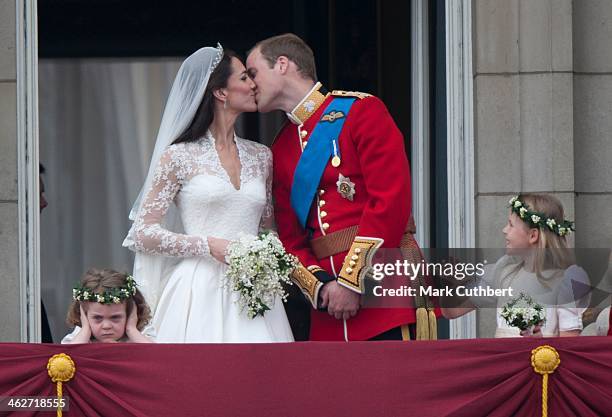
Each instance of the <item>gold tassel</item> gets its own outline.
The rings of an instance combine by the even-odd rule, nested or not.
[[[416,311],[416,340],[429,340],[429,336],[430,328],[428,321],[428,314],[427,309],[423,307],[419,307]]]
[[[542,375],[542,417],[548,417],[548,376],[554,372],[560,363],[560,358],[558,353],[554,347],[547,345],[542,345],[533,350],[532,349],[531,362],[534,372]]]
[[[52,381],[52,382],[57,384],[57,396],[60,404],[62,403],[63,389],[63,382],[66,382],[72,379],[76,371],[76,367],[71,357],[63,353],[52,356],[49,360],[47,366],[48,374]],[[57,413],[57,417],[62,417],[62,407],[58,405]]]
[[[437,319],[433,308],[428,308],[427,311],[428,311],[429,331],[430,340],[437,340]]]

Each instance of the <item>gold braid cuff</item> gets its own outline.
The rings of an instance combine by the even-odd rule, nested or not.
[[[383,244],[384,240],[379,238],[361,237],[357,235],[345,259],[341,270],[338,276],[337,280],[339,284],[360,294],[364,293],[364,282],[366,274],[371,268],[371,261],[377,249]]]
[[[311,266],[307,268],[300,264],[294,271],[291,276],[292,281],[297,285],[305,296],[310,302],[315,310],[318,308],[318,297],[319,291],[323,285],[323,283],[317,279],[314,273],[322,269],[317,266]]]

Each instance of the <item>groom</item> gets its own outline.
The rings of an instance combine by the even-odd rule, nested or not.
[[[413,237],[414,225],[411,216],[411,194],[409,166],[404,147],[404,139],[381,100],[366,93],[339,91],[330,92],[317,81],[313,52],[302,39],[292,34],[284,34],[258,42],[247,56],[247,71],[257,86],[256,97],[259,112],[283,110],[289,119],[277,136],[272,147],[274,157],[273,188],[276,220],[280,239],[288,251],[299,257],[300,265],[292,278],[312,305],[310,340],[407,340],[415,336],[415,312],[414,308],[360,309],[360,300],[364,290],[364,281],[373,253],[379,248],[418,247]]]

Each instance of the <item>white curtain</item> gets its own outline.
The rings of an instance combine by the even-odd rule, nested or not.
[[[40,60],[39,67],[40,118],[40,159],[47,169],[43,178],[49,205],[41,215],[41,269],[42,295],[51,324],[54,340],[58,342],[68,329],[64,322],[68,306],[71,300],[71,289],[88,267],[108,267],[129,272],[132,268],[132,254],[120,245],[129,228],[128,213],[146,174],[163,108],[173,80],[182,60],[177,58],[153,60]]]

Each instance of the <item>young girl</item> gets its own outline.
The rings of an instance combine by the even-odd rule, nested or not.
[[[63,338],[62,343],[70,343],[74,344],[95,342],[104,343],[126,342],[141,343],[151,343],[154,339],[154,335],[150,327],[145,328],[151,317],[150,311],[142,295],[138,290],[132,276],[109,269],[98,270],[90,269],[84,275],[79,286],[73,288],[73,300],[67,315],[67,323],[75,327],[73,332]]]
[[[511,199],[508,222],[503,229],[506,245],[506,254],[493,265],[486,266],[481,281],[474,284],[482,287],[489,286],[493,288],[513,288],[512,296],[497,298],[497,326],[495,337],[544,336],[578,336],[582,329],[582,314],[588,304],[588,297],[576,298],[574,292],[575,283],[581,284],[580,289],[589,284],[588,278],[584,270],[573,264],[573,256],[568,247],[566,237],[574,228],[573,223],[564,219],[564,210],[558,199],[552,196],[543,194],[522,194]],[[532,333],[510,326],[501,316],[501,308],[510,300],[517,297],[521,291],[545,307],[545,322],[540,326],[536,326]],[[484,299],[480,297],[472,297],[469,301],[469,307],[453,308],[442,308],[445,318],[456,318],[482,305]]]

